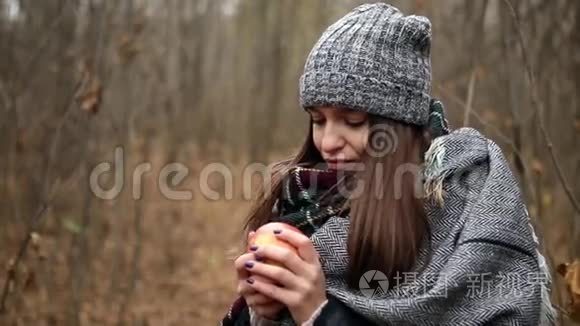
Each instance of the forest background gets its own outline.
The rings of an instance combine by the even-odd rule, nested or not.
[[[240,229],[251,202],[242,196],[241,176],[245,167],[256,162],[267,164],[293,153],[306,135],[308,119],[298,104],[298,80],[310,48],[328,25],[364,1],[344,0],[53,0],[0,0],[0,325],[215,325],[236,295],[232,257],[242,241]],[[554,303],[560,308],[560,325],[573,325],[580,308],[580,97],[580,1],[571,0],[437,0],[400,1],[390,1],[404,12],[429,16],[433,24],[433,95],[443,101],[452,127],[474,126],[501,146],[520,182],[532,220],[552,270]],[[101,163],[115,163],[116,153],[121,153],[123,190],[107,199],[97,195],[89,185],[90,176]],[[191,198],[177,200],[166,197],[158,179],[169,162],[187,166],[187,176],[174,188],[191,191]],[[218,175],[204,173],[210,164],[233,172],[233,186]],[[134,173],[142,162],[150,164],[141,184],[134,185]],[[103,189],[110,189],[118,176],[106,173],[99,181]]]

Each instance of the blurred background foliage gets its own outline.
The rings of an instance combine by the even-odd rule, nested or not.
[[[242,185],[234,183],[234,199],[210,200],[201,195],[200,172],[206,164],[220,162],[239,175],[249,162],[269,163],[292,153],[305,136],[308,119],[298,104],[297,83],[309,49],[328,25],[364,1],[344,0],[0,0],[0,267],[0,325],[215,325],[236,295],[232,260],[241,240],[240,226],[250,204],[240,196]],[[534,225],[554,274],[553,302],[561,308],[560,325],[572,325],[580,305],[580,263],[573,263],[580,255],[580,219],[578,203],[580,196],[580,101],[580,2],[573,0],[482,0],[390,1],[404,12],[427,15],[433,23],[433,95],[444,101],[452,127],[473,126],[500,144],[520,180]],[[116,146],[124,148],[124,189],[114,200],[97,199],[88,186],[90,172],[99,162],[112,162]],[[193,191],[193,200],[171,202],[160,194],[157,175],[168,162],[181,162],[190,172],[178,188]],[[151,173],[145,174],[141,200],[132,199],[133,169],[141,162],[151,162]],[[209,177],[210,188],[223,195],[228,185],[220,177]],[[113,177],[103,176],[103,188],[112,187]]]

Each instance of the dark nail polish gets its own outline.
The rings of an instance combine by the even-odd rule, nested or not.
[[[252,245],[250,248],[251,251],[255,251],[259,248],[255,245]]]
[[[253,284],[254,282],[254,280],[250,278],[248,280],[247,278],[247,282],[250,284]]]
[[[245,263],[245,267],[248,268],[252,268],[254,265],[254,263],[250,261],[248,261]]]
[[[273,231],[275,235],[276,234],[279,234],[283,231],[279,229],[277,229]]]
[[[255,256],[255,260],[257,261],[261,261],[260,262],[264,260],[264,258],[260,256]]]

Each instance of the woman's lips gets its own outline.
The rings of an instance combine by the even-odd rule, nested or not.
[[[340,169],[351,168],[358,162],[354,160],[327,160],[326,162],[329,168],[332,169]]]

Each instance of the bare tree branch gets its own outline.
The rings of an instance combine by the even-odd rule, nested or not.
[[[496,134],[496,136],[508,145],[516,157],[523,162],[524,160],[524,156],[516,145],[511,138],[506,135],[500,130],[492,124],[486,121],[478,114],[476,110],[472,108],[470,111],[470,115],[472,115],[482,124],[487,128],[488,128]],[[456,103],[460,106],[466,107],[467,105],[460,97],[454,94],[446,88],[439,85],[436,87],[447,97]],[[536,193],[535,188],[532,179],[528,172],[530,170],[526,167],[522,176],[525,180],[525,184],[528,186],[530,194],[534,197]],[[534,200],[538,200],[536,197]]]
[[[469,82],[469,84],[466,103],[465,106],[465,111],[463,123],[463,126],[466,127],[469,125],[469,119],[472,108],[474,94],[474,90],[477,77],[477,68],[475,67],[472,71]]]
[[[476,118],[478,122],[479,122],[492,131],[504,142],[519,156],[523,159],[523,155],[522,154],[515,145],[511,139],[511,138],[506,135],[498,128],[492,124],[488,122],[478,113],[476,109],[472,108],[470,109],[469,114]],[[437,89],[445,96],[447,97],[458,105],[466,108],[468,104],[461,99],[458,95],[454,94],[447,88],[440,85],[436,85]]]
[[[580,214],[580,206],[566,180],[566,178],[554,151],[552,141],[546,129],[543,117],[544,108],[543,103],[539,98],[535,77],[530,61],[527,55],[527,51],[521,26],[518,16],[510,0],[504,0],[504,2],[508,7],[513,18],[516,29],[518,33],[518,39],[521,47],[524,64],[530,86],[531,98],[536,111],[536,117],[543,139],[548,150],[553,164],[555,166],[558,177],[570,202],[578,214]]]
[[[58,183],[54,182],[50,185],[48,184],[50,179],[49,179],[47,174],[45,174],[41,198],[43,198],[43,202],[40,206],[40,209],[28,223],[28,231],[19,248],[18,254],[13,264],[9,267],[1,298],[0,299],[0,314],[5,313],[5,301],[6,301],[10,284],[14,279],[18,265],[25,254],[31,239],[32,233],[36,231],[41,218],[46,209],[50,206],[56,192]],[[47,173],[49,172],[57,150],[63,124],[66,120],[71,110],[67,109],[60,122],[56,133],[53,137],[50,146],[52,155],[51,155],[47,164]],[[73,106],[74,98],[74,92],[72,92],[67,105],[69,108]]]
[[[8,295],[9,289],[11,284],[15,279],[18,266],[24,257],[37,225],[41,218],[44,213],[48,207],[48,203],[43,203],[35,214],[30,221],[26,236],[22,242],[19,248],[17,256],[14,260],[9,266],[7,270],[7,274],[0,299],[0,315],[6,313],[6,302]]]
[[[10,103],[8,94],[4,85],[3,81],[0,78],[0,100],[2,100],[2,105],[4,108],[6,113],[7,112],[10,110]]]

